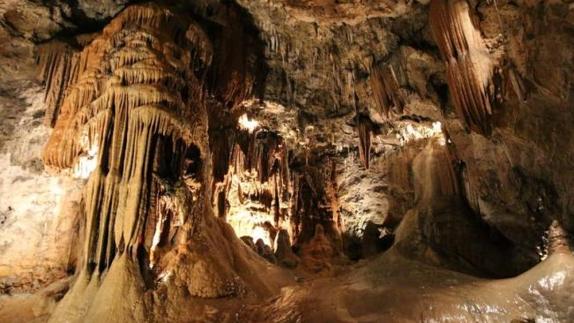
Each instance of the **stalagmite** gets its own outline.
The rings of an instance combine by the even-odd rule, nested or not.
[[[308,242],[313,238],[316,226],[321,225],[327,236],[333,244],[334,248],[340,248],[340,236],[337,210],[331,207],[337,204],[332,199],[336,197],[329,185],[332,175],[332,168],[323,169],[306,165],[303,169],[294,172],[294,177],[293,185],[294,189],[291,204],[291,234],[294,245],[299,246],[303,245]]]
[[[277,260],[281,265],[292,268],[296,267],[299,262],[298,258],[293,252],[291,248],[291,244],[289,236],[288,231],[283,229],[279,231],[275,245],[276,245],[275,256]]]
[[[560,252],[565,253],[572,253],[572,242],[570,237],[568,233],[556,219],[551,224],[548,230],[548,253],[549,255]]]
[[[337,255],[337,251],[332,242],[326,236],[323,226],[321,224],[317,224],[314,228],[314,233],[312,239],[302,247],[302,255],[301,259],[306,268],[313,272],[318,272],[331,270],[332,266],[331,259]]]
[[[492,80],[494,63],[485,44],[480,32],[472,21],[469,5],[466,0],[431,0],[429,20],[434,38],[437,43],[447,68],[447,80],[458,117],[473,131],[488,135],[491,131],[492,99]]]

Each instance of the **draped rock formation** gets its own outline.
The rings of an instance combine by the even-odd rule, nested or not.
[[[291,222],[295,247],[304,248],[305,244],[313,243],[313,237],[315,236],[317,226],[320,226],[321,236],[330,243],[330,248],[333,249],[333,254],[337,254],[342,249],[341,232],[341,224],[339,216],[338,203],[336,193],[337,189],[335,176],[336,164],[332,161],[323,161],[317,161],[312,165],[306,165],[297,171],[293,184],[294,189],[293,198],[291,205]],[[315,166],[321,163],[327,163],[320,166]]]
[[[186,1],[84,0],[72,1],[0,0],[0,173],[0,322],[283,322],[400,321],[573,322],[574,259],[571,248],[574,229],[574,140],[574,56],[574,11],[570,1],[370,0],[202,0]]]
[[[211,63],[212,49],[210,41],[197,24],[166,9],[153,5],[130,7],[119,15],[79,54],[58,56],[50,49],[40,60],[48,88],[48,101],[56,105],[59,100],[53,92],[66,94],[57,112],[55,129],[45,149],[44,160],[49,167],[59,169],[74,168],[89,178],[85,190],[85,224],[83,232],[84,244],[76,282],[53,316],[54,321],[86,318],[97,321],[113,317],[128,321],[144,321],[145,304],[139,301],[147,291],[154,291],[159,281],[185,287],[191,296],[214,297],[242,294],[251,283],[256,293],[268,291],[266,284],[248,277],[248,283],[234,272],[247,265],[245,257],[251,257],[226,226],[211,216],[210,165],[204,81],[205,72]],[[215,247],[215,238],[223,240]],[[128,297],[129,303],[117,302]],[[96,161],[86,166],[86,159]],[[65,90],[66,83],[73,83]]]
[[[277,229],[285,224],[289,199],[290,185],[287,148],[279,134],[263,129],[256,129],[252,131],[238,129],[231,143],[233,147],[226,155],[229,159],[224,163],[228,165],[227,172],[221,182],[217,184],[214,196],[214,204],[218,211],[219,216],[227,219],[234,227],[239,235],[243,235],[256,231],[262,233],[256,238],[263,238],[267,244],[273,245]]]
[[[461,176],[461,167],[452,148],[435,140],[430,141],[426,146],[413,160],[413,169],[416,207],[406,213],[405,217],[397,231],[397,246],[405,252],[415,254],[431,263],[444,265],[474,274],[483,273],[493,276],[508,276],[517,274],[516,268],[527,268],[529,260],[517,251],[514,245],[498,232],[495,228],[491,228],[475,215],[464,198],[464,189]],[[421,236],[419,242],[414,236]]]
[[[400,87],[392,65],[389,65],[384,67],[376,66],[372,68],[372,73],[370,77],[370,84],[375,97],[375,101],[378,109],[382,115],[388,119],[390,117],[391,111],[400,115],[403,111],[404,104],[404,100],[400,91]]]
[[[48,167],[69,168],[80,162],[83,155],[95,152],[98,159],[86,189],[87,239],[84,265],[87,269],[103,271],[108,268],[117,253],[126,252],[134,256],[145,249],[148,254],[151,237],[146,237],[145,229],[150,205],[154,206],[153,196],[159,193],[157,189],[152,192],[152,188],[167,180],[178,181],[190,167],[185,162],[197,164],[198,160],[185,161],[194,146],[205,147],[202,136],[205,131],[205,108],[201,95],[201,82],[192,71],[195,66],[208,63],[206,49],[209,45],[203,37],[195,35],[197,31],[176,20],[171,13],[151,7],[138,7],[129,9],[113,21],[80,55],[78,82],[70,87],[51,138],[46,148],[44,159]],[[190,49],[194,49],[200,54],[193,58]],[[201,166],[194,165],[198,176]],[[150,213],[149,221],[155,221]],[[189,46],[187,52],[181,49]]]
[[[38,58],[37,62],[39,66],[38,78],[43,81],[46,89],[44,99],[46,106],[45,123],[49,126],[54,127],[58,116],[60,107],[68,86],[75,83],[78,75],[78,56],[70,45],[60,42],[51,42],[39,48]]]
[[[429,16],[429,21],[434,38],[439,48],[447,70],[447,79],[457,116],[473,131],[488,135],[491,131],[492,97],[493,58],[489,54],[480,32],[476,27],[471,16],[469,5],[466,0],[433,0],[430,5]]]

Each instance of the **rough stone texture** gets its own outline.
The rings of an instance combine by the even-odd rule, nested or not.
[[[572,11],[567,3],[534,1],[520,3],[475,1],[471,3],[471,17],[476,19],[488,51],[500,64],[494,74],[497,97],[493,102],[493,133],[488,136],[468,132],[461,121],[456,119],[445,86],[444,70],[425,20],[419,18],[418,7],[391,7],[384,15],[373,9],[374,4],[323,3],[319,5],[312,2],[262,3],[252,1],[242,3],[251,13],[267,44],[266,58],[271,70],[268,78],[266,98],[283,103],[285,117],[267,116],[262,109],[259,116],[288,137],[288,133],[314,144],[313,148],[326,154],[333,148],[335,155],[357,147],[355,129],[346,130],[344,124],[352,124],[352,109],[367,110],[372,120],[385,123],[375,103],[362,97],[362,82],[370,78],[371,69],[362,69],[358,62],[365,57],[374,57],[376,62],[384,61],[396,68],[400,86],[407,91],[405,109],[398,115],[441,121],[454,148],[454,156],[462,172],[465,199],[481,222],[510,243],[516,256],[523,259],[520,271],[532,265],[541,254],[544,233],[552,219],[560,219],[571,231],[572,221],[572,173],[570,169],[572,141],[568,140],[572,115],[572,86],[567,75],[572,74],[571,25]],[[364,175],[356,160],[349,162],[339,158],[339,195],[342,218],[350,233],[363,230],[370,217],[383,224],[390,197],[371,188],[389,184],[378,169],[369,169]],[[360,205],[353,205],[353,198],[371,198],[374,212],[364,212]],[[385,136],[375,135],[371,152],[375,156],[386,153],[376,143]],[[373,15],[360,18],[353,13],[370,8]],[[400,199],[401,209],[390,208],[401,217],[408,203]],[[386,26],[370,33],[362,30],[378,24]],[[292,121],[298,120],[299,128],[283,131]],[[403,10],[399,19],[387,19],[398,11]],[[357,34],[380,38],[366,40]],[[346,216],[349,210],[362,216]],[[397,118],[390,122],[397,128]],[[356,17],[352,21],[346,20],[350,15]],[[328,52],[329,59],[321,57]]]
[[[355,90],[359,85],[365,83],[372,67],[383,61],[387,61],[391,55],[398,47],[402,36],[418,34],[424,26],[424,12],[419,4],[367,1],[361,3],[328,1],[317,3],[312,2],[286,1],[271,2],[263,1],[238,1],[253,16],[256,26],[261,30],[266,46],[265,57],[270,69],[267,82],[265,97],[288,106],[304,108],[306,112],[316,114],[321,117],[343,115],[353,111],[356,105],[363,109],[376,106],[368,93]]]
[[[567,227],[571,227],[571,204],[568,192],[572,179],[552,170],[567,167],[571,145],[560,136],[547,134],[564,132],[572,114],[562,112],[569,101],[568,71],[571,67],[569,44],[572,36],[569,32],[571,11],[566,3],[557,2],[545,3],[538,1],[521,2],[516,6],[500,0],[495,7],[492,3],[477,2],[481,29],[490,48],[502,49],[508,59],[504,64],[513,67],[531,96],[525,105],[512,98],[512,89],[502,109],[497,106],[495,123],[499,126],[492,138],[485,141],[478,138],[468,144],[468,137],[454,121],[445,123],[459,151],[459,157],[468,167],[469,187],[468,198],[475,211],[482,213],[485,221],[503,232],[507,238],[530,249],[536,244],[542,229],[554,215],[543,215],[541,225],[515,220],[523,216],[528,219],[539,217],[536,210],[544,208],[547,213],[559,214]],[[240,3],[251,15],[266,45],[265,56],[270,69],[266,84],[266,98],[284,103],[290,113],[295,110],[296,118],[316,128],[318,147],[326,147],[331,138],[341,146],[343,130],[330,130],[334,135],[324,134],[326,129],[349,122],[353,108],[370,112],[375,120],[377,115],[369,90],[361,91],[370,76],[372,66],[386,61],[400,68],[399,81],[409,92],[404,114],[423,116],[436,120],[444,119],[442,111],[450,112],[448,105],[437,109],[437,104],[444,105],[444,77],[425,18],[427,2],[411,3],[322,3],[289,1],[272,3],[252,1]],[[1,35],[11,45],[2,49],[2,55],[7,63],[1,65],[13,78],[28,74],[19,68],[29,69],[30,64],[13,64],[18,59],[30,60],[34,41],[43,40],[62,30],[79,29],[76,19],[80,14],[98,21],[104,20],[121,10],[125,3],[114,1],[105,2],[81,1],[76,8],[57,2],[51,7],[28,1],[21,2],[7,1],[2,6],[3,21]],[[503,149],[527,156],[541,155],[523,152],[534,142],[544,153],[546,161],[529,161],[525,158],[514,157],[508,169],[498,169],[503,163],[482,161],[488,154],[475,159],[472,147],[496,146],[498,137],[515,149]],[[480,179],[485,172],[499,173],[500,182],[517,186],[526,181],[528,188],[523,192],[505,187],[510,193],[498,194],[481,188]],[[509,202],[517,208],[495,211]],[[198,12],[211,4],[206,2],[197,5]],[[323,117],[345,115],[340,120]],[[557,55],[546,48],[560,48]],[[347,135],[351,140],[355,136],[352,130]],[[526,240],[521,232],[530,232]],[[522,215],[511,215],[514,210]],[[35,24],[25,23],[33,19]],[[558,200],[558,206],[551,205]]]
[[[331,281],[321,287],[286,288],[280,298],[255,310],[265,320],[330,319],[397,319],[392,315],[368,316],[388,306],[398,308],[414,299],[416,303],[398,316],[407,320],[450,316],[463,320],[553,319],[567,321],[572,319],[571,299],[559,292],[571,288],[571,261],[566,241],[559,244],[562,254],[537,265],[547,254],[556,235],[567,241],[574,230],[574,185],[572,128],[573,120],[574,8],[571,1],[476,1],[439,0],[423,1],[352,1],[240,0],[228,7],[214,0],[175,3],[177,10],[198,19],[222,54],[214,56],[214,70],[209,75],[209,83],[210,149],[213,153],[214,188],[231,182],[218,182],[227,171],[229,137],[237,136],[237,117],[245,111],[269,133],[281,137],[288,150],[281,162],[289,167],[289,186],[296,175],[310,184],[321,178],[315,199],[318,212],[302,212],[306,228],[294,229],[288,220],[276,225],[270,201],[234,201],[227,205],[230,224],[234,225],[232,213],[247,208],[255,210],[244,233],[269,240],[279,263],[294,267],[290,243],[282,230],[307,232],[299,248],[302,263],[312,271],[332,272],[339,245],[333,242],[342,237],[342,250],[353,259],[372,256],[395,244],[387,254],[347,277],[351,292],[329,287],[340,283]],[[3,173],[2,192],[22,188],[31,193],[41,193],[42,210],[56,202],[47,187],[57,180],[40,172],[41,165],[21,152],[36,151],[48,130],[21,108],[32,78],[35,46],[56,36],[79,48],[93,39],[72,36],[100,30],[128,1],[87,1],[69,2],[3,1],[0,10],[0,72],[0,105],[0,162],[11,165]],[[242,295],[247,284],[263,288],[245,263],[262,264],[261,259],[236,239],[221,218],[208,223],[211,230],[196,240],[203,250],[181,248],[169,255],[176,279],[161,275],[162,284],[145,301],[151,308],[167,299],[175,304],[189,294],[203,297]],[[437,20],[428,19],[429,7],[441,3],[447,5],[468,2],[469,15],[462,25],[475,29],[483,44],[463,48],[470,55],[486,55],[493,68],[477,87],[466,88],[448,78],[465,74],[461,80],[476,79],[478,64],[470,64],[456,74],[449,67],[451,58],[430,31]],[[6,228],[10,242],[18,228],[44,226],[40,234],[30,234],[34,239],[58,229],[53,211],[48,218],[39,220],[28,212],[14,216],[3,203],[14,204],[12,196],[0,202],[2,216],[13,219]],[[492,112],[469,123],[459,110],[461,99],[484,97],[487,90]],[[125,267],[118,286],[107,282],[108,297],[119,297],[123,288],[137,295],[143,294],[136,268]],[[506,277],[525,273],[507,281],[482,281],[420,264],[416,261],[487,277]],[[203,319],[221,319],[226,315],[217,308],[190,303]],[[319,299],[321,309],[306,316],[298,314],[310,301]],[[221,235],[230,241],[216,255],[197,256],[218,245]],[[287,187],[281,201],[284,210],[290,208],[295,187]],[[264,82],[258,70],[256,77],[240,75],[255,65],[268,71]],[[174,307],[156,317],[175,319],[186,313]],[[228,31],[243,25],[258,41]],[[19,175],[35,178],[5,185],[16,169]],[[328,222],[324,233],[311,237],[316,222]],[[239,85],[254,81],[256,91],[246,94]],[[477,305],[471,310],[460,302],[460,293]],[[422,290],[435,274],[439,275],[431,285],[442,293]],[[22,119],[28,132],[24,138],[16,125]],[[226,309],[250,317],[236,304]],[[236,77],[222,77],[230,67],[236,68]],[[259,243],[263,255],[272,256],[268,247]],[[454,26],[461,21],[450,17],[445,26]],[[458,40],[476,40],[465,31]],[[227,93],[232,96],[227,105],[219,102]],[[229,267],[226,259],[238,260],[240,265]],[[256,52],[244,55],[242,43]],[[189,283],[205,276],[205,285]],[[241,179],[255,187],[263,182]],[[236,271],[245,274],[241,283],[235,275]],[[248,57],[244,65],[233,57]],[[431,312],[425,305],[441,304]],[[102,296],[95,307],[105,308]],[[267,222],[274,227],[252,226]],[[227,20],[237,12],[240,19]]]
[[[3,104],[1,111],[6,114],[1,120],[10,123],[11,127],[2,128],[7,132],[0,148],[0,195],[0,227],[2,231],[0,238],[0,287],[3,291],[8,292],[36,289],[58,278],[65,277],[67,273],[75,267],[76,252],[73,241],[77,239],[79,205],[81,197],[79,190],[82,186],[73,179],[65,176],[52,176],[45,171],[41,158],[43,146],[51,130],[41,124],[43,113],[42,92],[38,87],[25,83],[18,83],[19,87],[28,89],[16,96],[2,96]]]
[[[541,243],[541,238],[553,219],[559,219],[568,230],[573,231],[572,188],[574,178],[571,169],[574,147],[571,138],[571,126],[574,116],[571,74],[573,70],[572,55],[574,40],[572,30],[573,12],[567,3],[558,1],[549,2],[537,1],[522,2],[517,6],[505,1],[498,1],[498,10],[482,3],[478,10],[482,15],[481,28],[488,37],[501,39],[498,44],[504,51],[506,60],[503,68],[514,74],[514,86],[508,78],[504,86],[504,101],[495,107],[495,131],[489,138],[464,132],[458,122],[449,123],[447,127],[455,144],[458,156],[465,164],[464,174],[467,198],[472,208],[487,223],[501,232],[503,236],[533,258]]]
[[[130,0],[80,0],[78,2],[78,9],[85,13],[88,18],[95,19],[103,19],[107,18],[112,17],[118,13]]]

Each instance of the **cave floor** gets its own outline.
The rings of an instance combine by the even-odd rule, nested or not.
[[[347,267],[342,274],[309,280],[298,285],[283,288],[281,296],[267,304],[258,306],[259,317],[253,321],[342,322],[412,322],[416,321],[489,322],[531,321],[566,322],[574,318],[574,298],[571,293],[574,289],[574,257],[569,253],[554,254],[537,266],[517,277],[506,279],[482,279],[425,264],[404,258],[396,252],[390,251],[380,257]]]
[[[506,321],[525,322],[529,321],[566,322],[574,318],[574,256],[570,253],[556,253],[532,269],[514,278],[493,280],[479,278],[443,269],[405,258],[395,251],[391,250],[381,256],[353,264],[335,266],[329,273],[311,274],[293,273],[299,277],[296,283],[282,288],[280,294],[262,302],[257,302],[239,299],[201,301],[197,306],[190,307],[186,321],[191,317],[202,317],[201,322],[209,317],[215,321],[248,322],[361,322],[466,321],[495,322]],[[46,322],[56,303],[55,299],[62,289],[60,282],[34,294],[5,296],[0,296],[0,322]],[[199,315],[189,315],[194,311],[204,311]]]

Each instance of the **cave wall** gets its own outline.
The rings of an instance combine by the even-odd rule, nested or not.
[[[463,201],[469,208],[464,216],[475,222],[475,230],[489,232],[493,241],[505,241],[516,257],[516,268],[506,271],[506,275],[525,270],[545,256],[545,233],[552,220],[557,219],[566,227],[570,227],[571,216],[569,161],[572,148],[567,124],[571,119],[572,88],[567,76],[571,68],[571,9],[563,2],[540,2],[432,1],[428,6],[390,7],[386,15],[376,11],[376,4],[367,3],[362,7],[344,3],[316,6],[311,2],[280,5],[254,2],[242,3],[252,14],[267,43],[266,58],[271,67],[266,97],[293,108],[299,124],[296,137],[312,142],[328,156],[329,149],[352,150],[358,160],[356,126],[351,117],[353,110],[364,113],[382,127],[382,131],[371,136],[371,165],[377,162],[377,155],[386,149],[377,149],[377,142],[388,141],[389,128],[384,122],[389,120],[396,129],[396,120],[408,118],[415,126],[421,119],[441,122],[450,144],[454,161],[452,167],[460,172]],[[355,159],[352,166],[338,160],[340,184],[345,189],[349,183],[346,171],[365,180],[352,180],[352,192],[362,191],[368,180],[383,186],[388,183],[378,172],[366,177]],[[368,187],[360,197],[375,196],[377,207],[362,209],[357,205],[349,207],[358,215],[350,220],[360,222],[385,211],[389,198]],[[367,8],[374,13],[367,17],[347,20],[348,16]],[[376,35],[383,32],[388,34],[366,44],[357,34]],[[347,214],[348,194],[344,189],[340,197],[343,214]],[[449,50],[457,50],[456,57],[469,56],[470,61],[451,64],[454,55]],[[441,253],[453,253],[443,242],[433,247]],[[387,80],[379,72],[380,67],[395,76]],[[310,48],[301,39],[312,39],[318,46]],[[438,37],[450,34],[454,37],[442,44]],[[317,86],[331,90],[327,96],[316,90]],[[445,23],[459,29],[453,32],[440,26]],[[371,33],[358,33],[364,28],[376,28]],[[423,231],[433,241],[435,233]],[[472,255],[475,251],[465,250],[461,254]],[[349,124],[352,128],[342,129],[341,123]],[[376,92],[385,92],[379,100]],[[407,168],[412,183],[412,170]]]
[[[40,88],[33,86],[16,97],[3,97],[4,109],[3,121],[6,126],[0,150],[2,169],[0,191],[2,195],[0,202],[0,216],[2,256],[0,262],[0,285],[3,292],[14,292],[38,288],[48,282],[65,276],[74,269],[76,255],[73,241],[77,239],[78,217],[81,197],[78,193],[82,185],[75,179],[64,176],[54,176],[46,171],[41,160],[43,146],[50,132],[49,128],[42,125],[42,117],[44,113],[43,92]]]
[[[520,248],[535,250],[540,243],[540,238],[552,220],[557,219],[568,229],[572,229],[571,191],[572,179],[570,168],[572,148],[569,123],[572,119],[572,87],[567,75],[571,75],[572,11],[566,3],[533,1],[520,3],[504,2],[495,7],[482,4],[477,5],[477,14],[482,18],[479,25],[485,36],[498,42],[497,50],[503,50],[501,69],[499,101],[494,107],[493,118],[495,128],[492,136],[485,138],[475,134],[467,135],[456,121],[448,127],[460,158],[465,164],[464,178],[467,186],[466,195],[471,206],[486,222],[499,230]]]
[[[505,242],[517,260],[515,267],[497,275],[521,272],[544,257],[544,235],[552,220],[558,219],[567,230],[574,231],[571,164],[573,148],[569,129],[572,122],[572,6],[564,1],[429,1],[406,2],[327,2],[319,4],[308,1],[239,1],[233,10],[221,10],[218,1],[201,1],[187,7],[215,40],[214,67],[207,77],[207,88],[215,95],[207,97],[211,159],[216,179],[208,185],[216,192],[227,169],[238,116],[246,112],[270,131],[281,135],[296,169],[305,160],[311,168],[334,164],[335,190],[325,201],[335,208],[331,220],[342,238],[343,251],[351,244],[355,258],[371,254],[382,237],[393,232],[410,210],[419,207],[415,204],[417,175],[412,162],[427,143],[444,132],[450,148],[451,166],[460,178],[461,216],[472,219],[469,229],[493,233],[479,239]],[[0,37],[10,44],[1,49],[2,98],[12,99],[33,85],[11,82],[18,79],[33,79],[33,60],[38,44],[56,36],[82,48],[93,36],[75,37],[82,33],[98,31],[127,4],[121,1],[79,1],[76,6],[57,1],[49,4],[5,2],[0,8],[3,20]],[[461,235],[447,233],[467,224],[448,217],[443,219],[448,226],[433,230],[426,220],[413,217],[425,229],[420,232],[438,255],[467,269],[469,259],[474,259],[477,250],[457,250],[446,242],[464,239]],[[225,31],[249,23],[249,34],[257,39]],[[43,141],[49,131],[38,123],[37,115],[30,129],[39,129]],[[249,43],[237,58],[229,54],[241,43]],[[245,73],[254,64],[264,68],[267,72]],[[10,141],[18,135],[11,130],[3,134],[3,141]],[[35,185],[39,189],[57,180],[45,174],[45,185]],[[460,36],[448,27],[459,25],[463,31]],[[447,44],[468,42],[453,51]],[[251,83],[257,91],[237,85]],[[436,121],[442,124],[438,134],[434,132]],[[215,195],[209,204],[219,208]],[[468,61],[457,61],[463,55],[471,57]],[[238,73],[225,74],[229,66]],[[314,224],[306,229],[314,235]],[[439,35],[451,35],[450,39],[441,39]],[[56,203],[52,195],[48,203]]]

